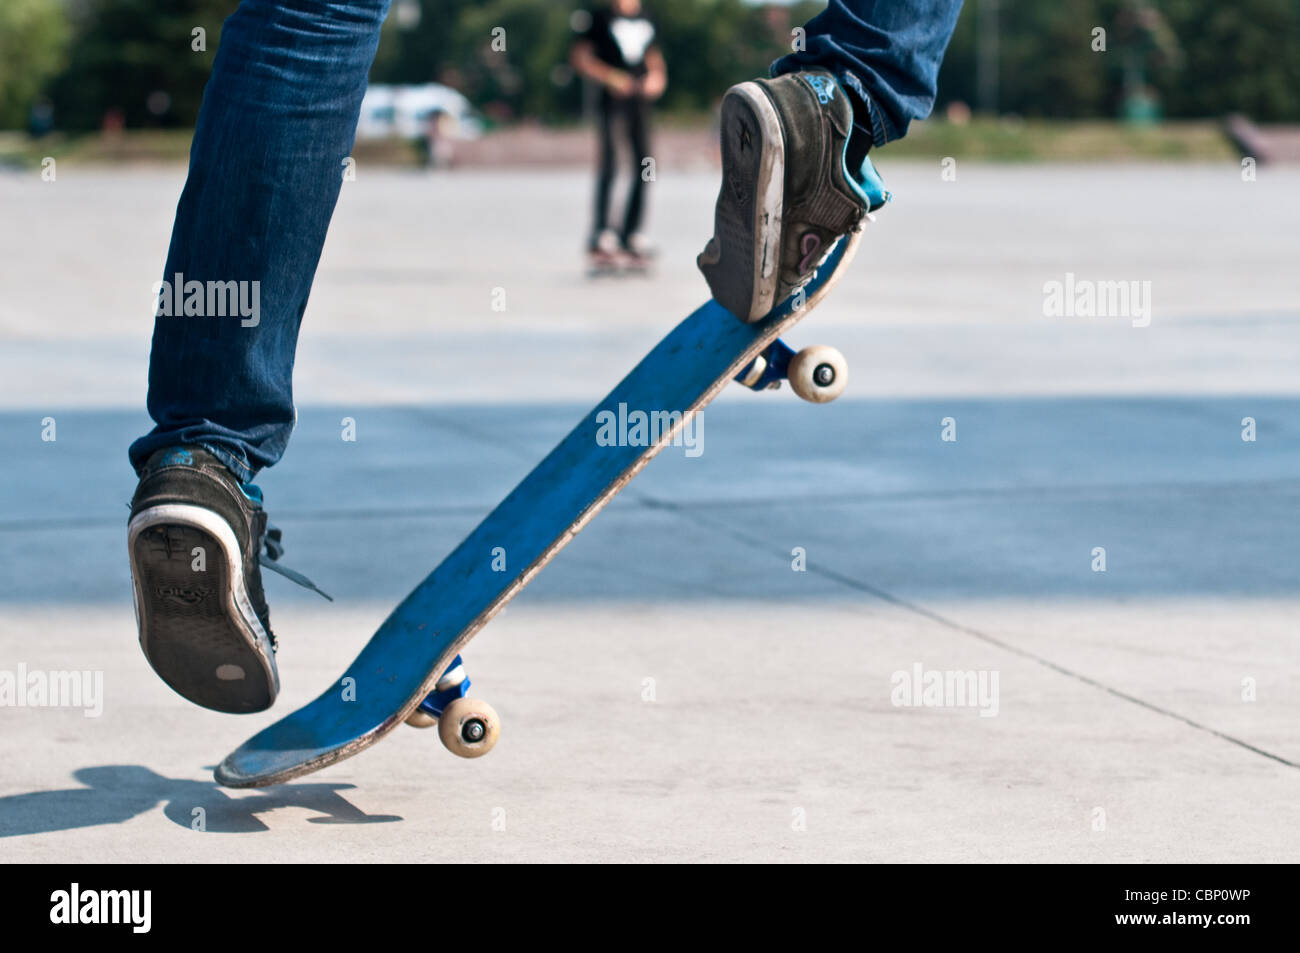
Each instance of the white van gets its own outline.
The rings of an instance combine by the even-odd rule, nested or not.
[[[483,120],[464,96],[456,90],[441,84],[431,83],[420,85],[370,85],[363,99],[357,133],[358,139],[405,138],[418,138],[426,135],[429,117],[439,112],[448,117],[440,126],[454,139],[476,139],[483,133]]]

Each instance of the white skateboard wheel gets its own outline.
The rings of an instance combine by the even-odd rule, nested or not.
[[[480,757],[492,749],[499,737],[500,725],[499,717],[492,707],[479,699],[459,698],[446,707],[438,721],[439,736],[445,747],[454,754],[467,758]]]
[[[417,708],[406,720],[406,724],[421,729],[432,727],[438,723],[438,719],[430,714]]]
[[[791,387],[799,397],[810,402],[823,403],[833,400],[842,393],[848,383],[848,367],[844,356],[837,349],[827,346],[813,346],[800,351],[791,358],[787,373]]]

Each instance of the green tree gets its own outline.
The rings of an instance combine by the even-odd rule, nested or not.
[[[569,79],[566,63],[573,36],[570,20],[573,8],[571,3],[554,2],[539,4],[534,0],[489,0],[474,5],[461,16],[455,39],[464,56],[459,67],[468,96],[498,116],[546,116],[558,112],[562,101],[572,108],[576,103],[576,86]]]
[[[1092,32],[1102,20],[1095,0],[1073,0],[1069,3],[1045,4],[1038,0],[1011,0],[1004,8],[1017,27],[1007,41],[1000,71],[1000,83],[1005,99],[1005,108],[1026,115],[1056,118],[1078,118],[1102,113],[1111,92],[1110,62],[1106,54],[1092,50]]]
[[[581,86],[566,65],[573,38],[572,12],[593,7],[599,0],[404,0],[420,9],[418,22],[402,18],[398,0],[385,29],[371,79],[381,82],[416,83],[438,80],[460,88],[472,101],[496,115],[550,118],[576,114],[581,104]],[[766,73],[771,62],[790,50],[791,31],[825,8],[824,0],[807,0],[791,5],[758,6],[739,0],[645,0],[645,8],[658,25],[658,42],[668,64],[670,82],[664,104],[669,109],[699,110],[712,106],[730,84]],[[493,29],[504,29],[505,50],[492,48]]]
[[[46,0],[4,0],[0,5],[0,129],[26,126],[31,105],[44,90],[47,84],[64,66],[67,47],[71,33],[64,7]]]
[[[1239,111],[1265,121],[1300,121],[1300,2],[1288,0],[1154,0],[1001,0],[999,16],[999,111],[1065,118],[1115,116],[1126,86],[1136,75],[1160,94],[1165,116],[1187,118],[1212,117]],[[976,102],[979,0],[967,0],[940,74],[939,101]],[[1106,52],[1093,52],[1090,43],[1093,28],[1106,30]]]
[[[465,12],[476,4],[478,0],[393,0],[391,11],[382,31],[380,45],[371,74],[372,83],[417,84],[440,80],[447,71],[456,69],[465,54],[456,41],[457,26]]]
[[[791,6],[758,7],[738,0],[647,0],[646,4],[658,23],[660,41],[668,66],[670,81],[664,104],[670,108],[702,109],[714,105],[730,85],[758,76],[766,76],[772,61],[791,51],[791,27],[800,26],[823,8],[824,3],[802,3]]]
[[[108,110],[120,110],[128,126],[192,125],[196,118],[224,18],[237,7],[237,0],[80,0],[71,8],[75,35],[69,64],[55,88],[56,119],[63,128],[84,129],[97,128]],[[193,33],[197,28],[205,31],[205,50],[194,50]]]
[[[1127,85],[1139,81],[1158,91],[1168,117],[1204,117],[1239,111],[1265,121],[1300,121],[1300,0],[1049,0],[999,0],[999,110],[1033,116],[1075,118],[1116,115]],[[49,89],[61,128],[96,128],[113,108],[132,126],[194,123],[223,22],[238,0],[0,0],[0,126],[23,125],[32,99]],[[395,0],[372,73],[373,80],[399,83],[448,82],[495,116],[553,118],[578,114],[582,87],[567,68],[572,12],[602,0]],[[824,0],[806,0],[788,7],[737,0],[643,0],[659,27],[659,43],[669,66],[668,110],[710,109],[730,84],[766,73],[771,62],[790,49],[790,32],[825,7]],[[954,98],[975,104],[979,0],[967,0],[940,76],[939,105]],[[191,32],[198,26],[207,30],[207,51],[191,50]],[[1091,49],[1092,30],[1107,31],[1107,51]],[[493,49],[495,28],[504,30],[504,49]]]
[[[1092,29],[1106,24],[1102,0],[1073,0],[1065,4],[1049,0],[1002,0],[998,5],[997,103],[999,112],[1046,117],[1073,118],[1102,113],[1115,84],[1106,55],[1091,50]],[[975,107],[979,101],[977,85],[979,31],[982,4],[976,0],[967,0],[941,68],[938,99],[941,104],[957,99]]]
[[[1160,5],[1183,48],[1184,64],[1177,81],[1163,88],[1170,114],[1188,116],[1218,116],[1238,111],[1261,121],[1300,121],[1300,4],[1293,0],[1237,0],[1229,5],[1211,0],[1164,0]]]

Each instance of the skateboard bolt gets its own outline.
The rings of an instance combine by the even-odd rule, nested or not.
[[[814,382],[821,387],[826,387],[833,383],[835,379],[835,370],[830,364],[822,363],[815,368],[813,375]]]
[[[463,740],[469,743],[475,743],[481,741],[484,737],[486,733],[486,728],[482,721],[473,718],[464,725],[461,732]]]

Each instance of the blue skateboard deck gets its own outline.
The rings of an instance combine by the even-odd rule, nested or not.
[[[319,697],[254,735],[228,755],[215,770],[216,781],[228,787],[251,787],[278,783],[319,769],[360,752],[403,723],[423,701],[464,646],[677,434],[690,415],[702,409],[742,370],[752,365],[786,330],[810,312],[835,283],[855,253],[862,232],[856,231],[838,241],[809,283],[756,323],[744,324],[713,300],[699,308],[665,337],[388,617],[344,674]],[[601,444],[596,437],[609,413],[619,420],[620,411],[667,412],[670,423],[651,446]],[[494,554],[503,550],[508,571],[493,570]]]

